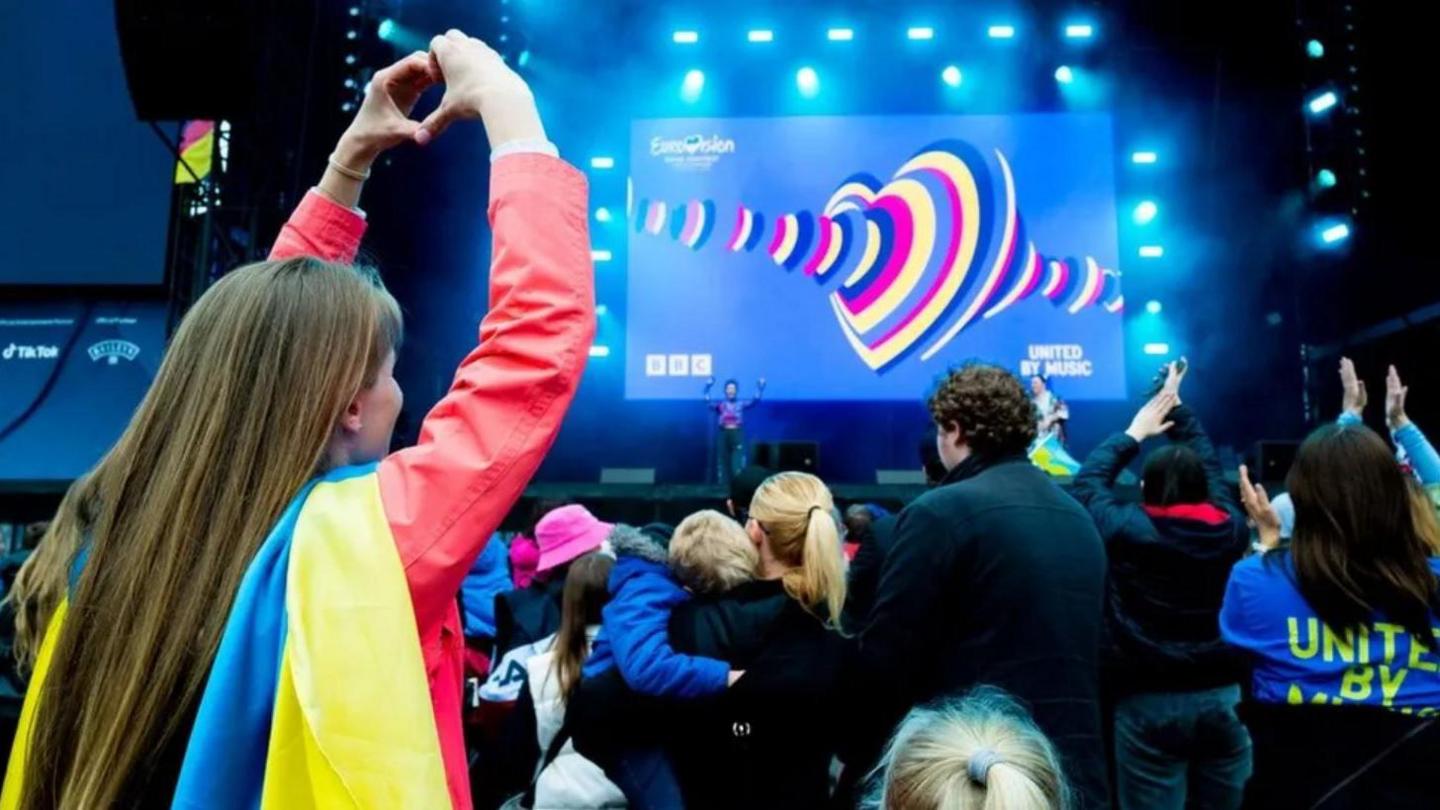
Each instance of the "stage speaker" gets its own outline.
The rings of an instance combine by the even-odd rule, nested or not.
[[[1258,476],[1254,480],[1266,483],[1283,481],[1294,461],[1300,442],[1292,440],[1260,440],[1255,445],[1253,455]]]
[[[781,442],[759,442],[754,445],[751,461],[755,464],[777,471],[800,471],[815,474],[818,467],[818,443],[811,441],[783,441]]]
[[[602,468],[600,474],[600,484],[630,484],[653,485],[655,481],[655,468]]]
[[[284,5],[265,0],[115,0],[116,29],[127,82],[138,120],[165,121],[188,119],[238,119],[253,109],[257,96],[258,67],[269,46],[261,37],[265,30],[279,31],[292,24],[292,19],[277,19],[277,11]],[[289,4],[313,9],[314,0]],[[292,59],[305,60],[307,54],[293,54]]]
[[[923,485],[927,483],[924,471],[916,469],[876,469],[876,484],[881,485]]]

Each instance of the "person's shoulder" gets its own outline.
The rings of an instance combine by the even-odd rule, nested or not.
[[[1230,589],[1248,592],[1262,592],[1279,588],[1293,591],[1294,587],[1287,572],[1288,562],[1288,552],[1284,550],[1272,550],[1263,553],[1255,554],[1242,558],[1231,568],[1230,581]]]

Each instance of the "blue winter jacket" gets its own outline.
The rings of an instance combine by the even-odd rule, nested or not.
[[[463,581],[460,598],[463,609],[463,631],[466,638],[494,637],[496,632],[495,617],[495,597],[500,593],[511,590],[513,586],[510,578],[507,546],[497,535],[491,538]]]
[[[602,629],[583,668],[583,676],[590,679],[617,666],[627,685],[640,694],[691,699],[721,693],[727,688],[729,664],[721,660],[677,653],[669,643],[668,626],[672,609],[691,597],[670,573],[663,546],[630,527],[617,527],[610,537],[617,559],[609,578],[610,601],[602,610]]]

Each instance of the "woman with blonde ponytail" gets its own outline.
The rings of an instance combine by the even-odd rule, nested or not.
[[[471,807],[461,714],[463,652],[456,598],[462,579],[543,459],[575,392],[595,326],[585,177],[555,157],[525,83],[487,46],[454,30],[374,75],[359,111],[328,159],[329,167],[284,226],[268,261],[234,269],[202,295],[174,334],[152,385],[118,442],[72,490],[10,595],[19,619],[18,647],[31,678],[0,795],[0,810],[78,810],[167,806],[182,809]],[[451,390],[426,417],[416,446],[391,453],[391,436],[403,399],[394,372],[402,314],[376,273],[352,266],[366,222],[357,206],[362,183],[379,154],[406,141],[423,145],[454,122],[481,119],[493,145],[489,212],[495,258],[489,274],[491,305]],[[440,83],[445,89],[437,111],[423,122],[408,117],[423,91]]]
[[[689,810],[748,808],[816,809],[829,803],[830,771],[845,716],[838,692],[844,640],[837,628],[845,599],[845,570],[833,498],[821,479],[802,473],[780,473],[769,478],[755,491],[745,526],[758,558],[755,580],[738,583],[722,594],[703,594],[674,608],[669,626],[671,646],[679,653],[720,659],[744,674],[718,698],[658,702],[635,695],[614,672],[586,679],[571,702],[569,716],[578,751],[610,770],[622,758],[620,749],[662,744]]]

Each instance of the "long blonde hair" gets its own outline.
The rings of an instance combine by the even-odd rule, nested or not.
[[[875,774],[874,790],[866,806],[880,810],[1063,810],[1070,802],[1056,751],[1021,707],[1004,692],[993,687],[979,687],[963,698],[938,705],[914,709],[899,726]]]
[[[121,437],[92,472],[71,486],[45,539],[20,572],[14,591],[19,659],[31,666],[47,623],[68,591],[69,609],[41,692],[20,807],[28,809],[114,807],[144,791],[156,755],[171,743],[203,690],[235,593],[256,551],[302,485],[320,471],[335,425],[356,394],[371,383],[401,337],[399,307],[374,273],[306,257],[255,264],[232,271],[201,297],[180,325],[147,394]],[[83,550],[87,561],[71,574]]]
[[[846,571],[831,493],[818,477],[801,472],[783,472],[770,477],[755,491],[748,515],[758,522],[768,538],[771,551],[778,561],[790,567],[781,578],[787,594],[811,610],[824,605],[826,623],[838,629],[846,593]]]

